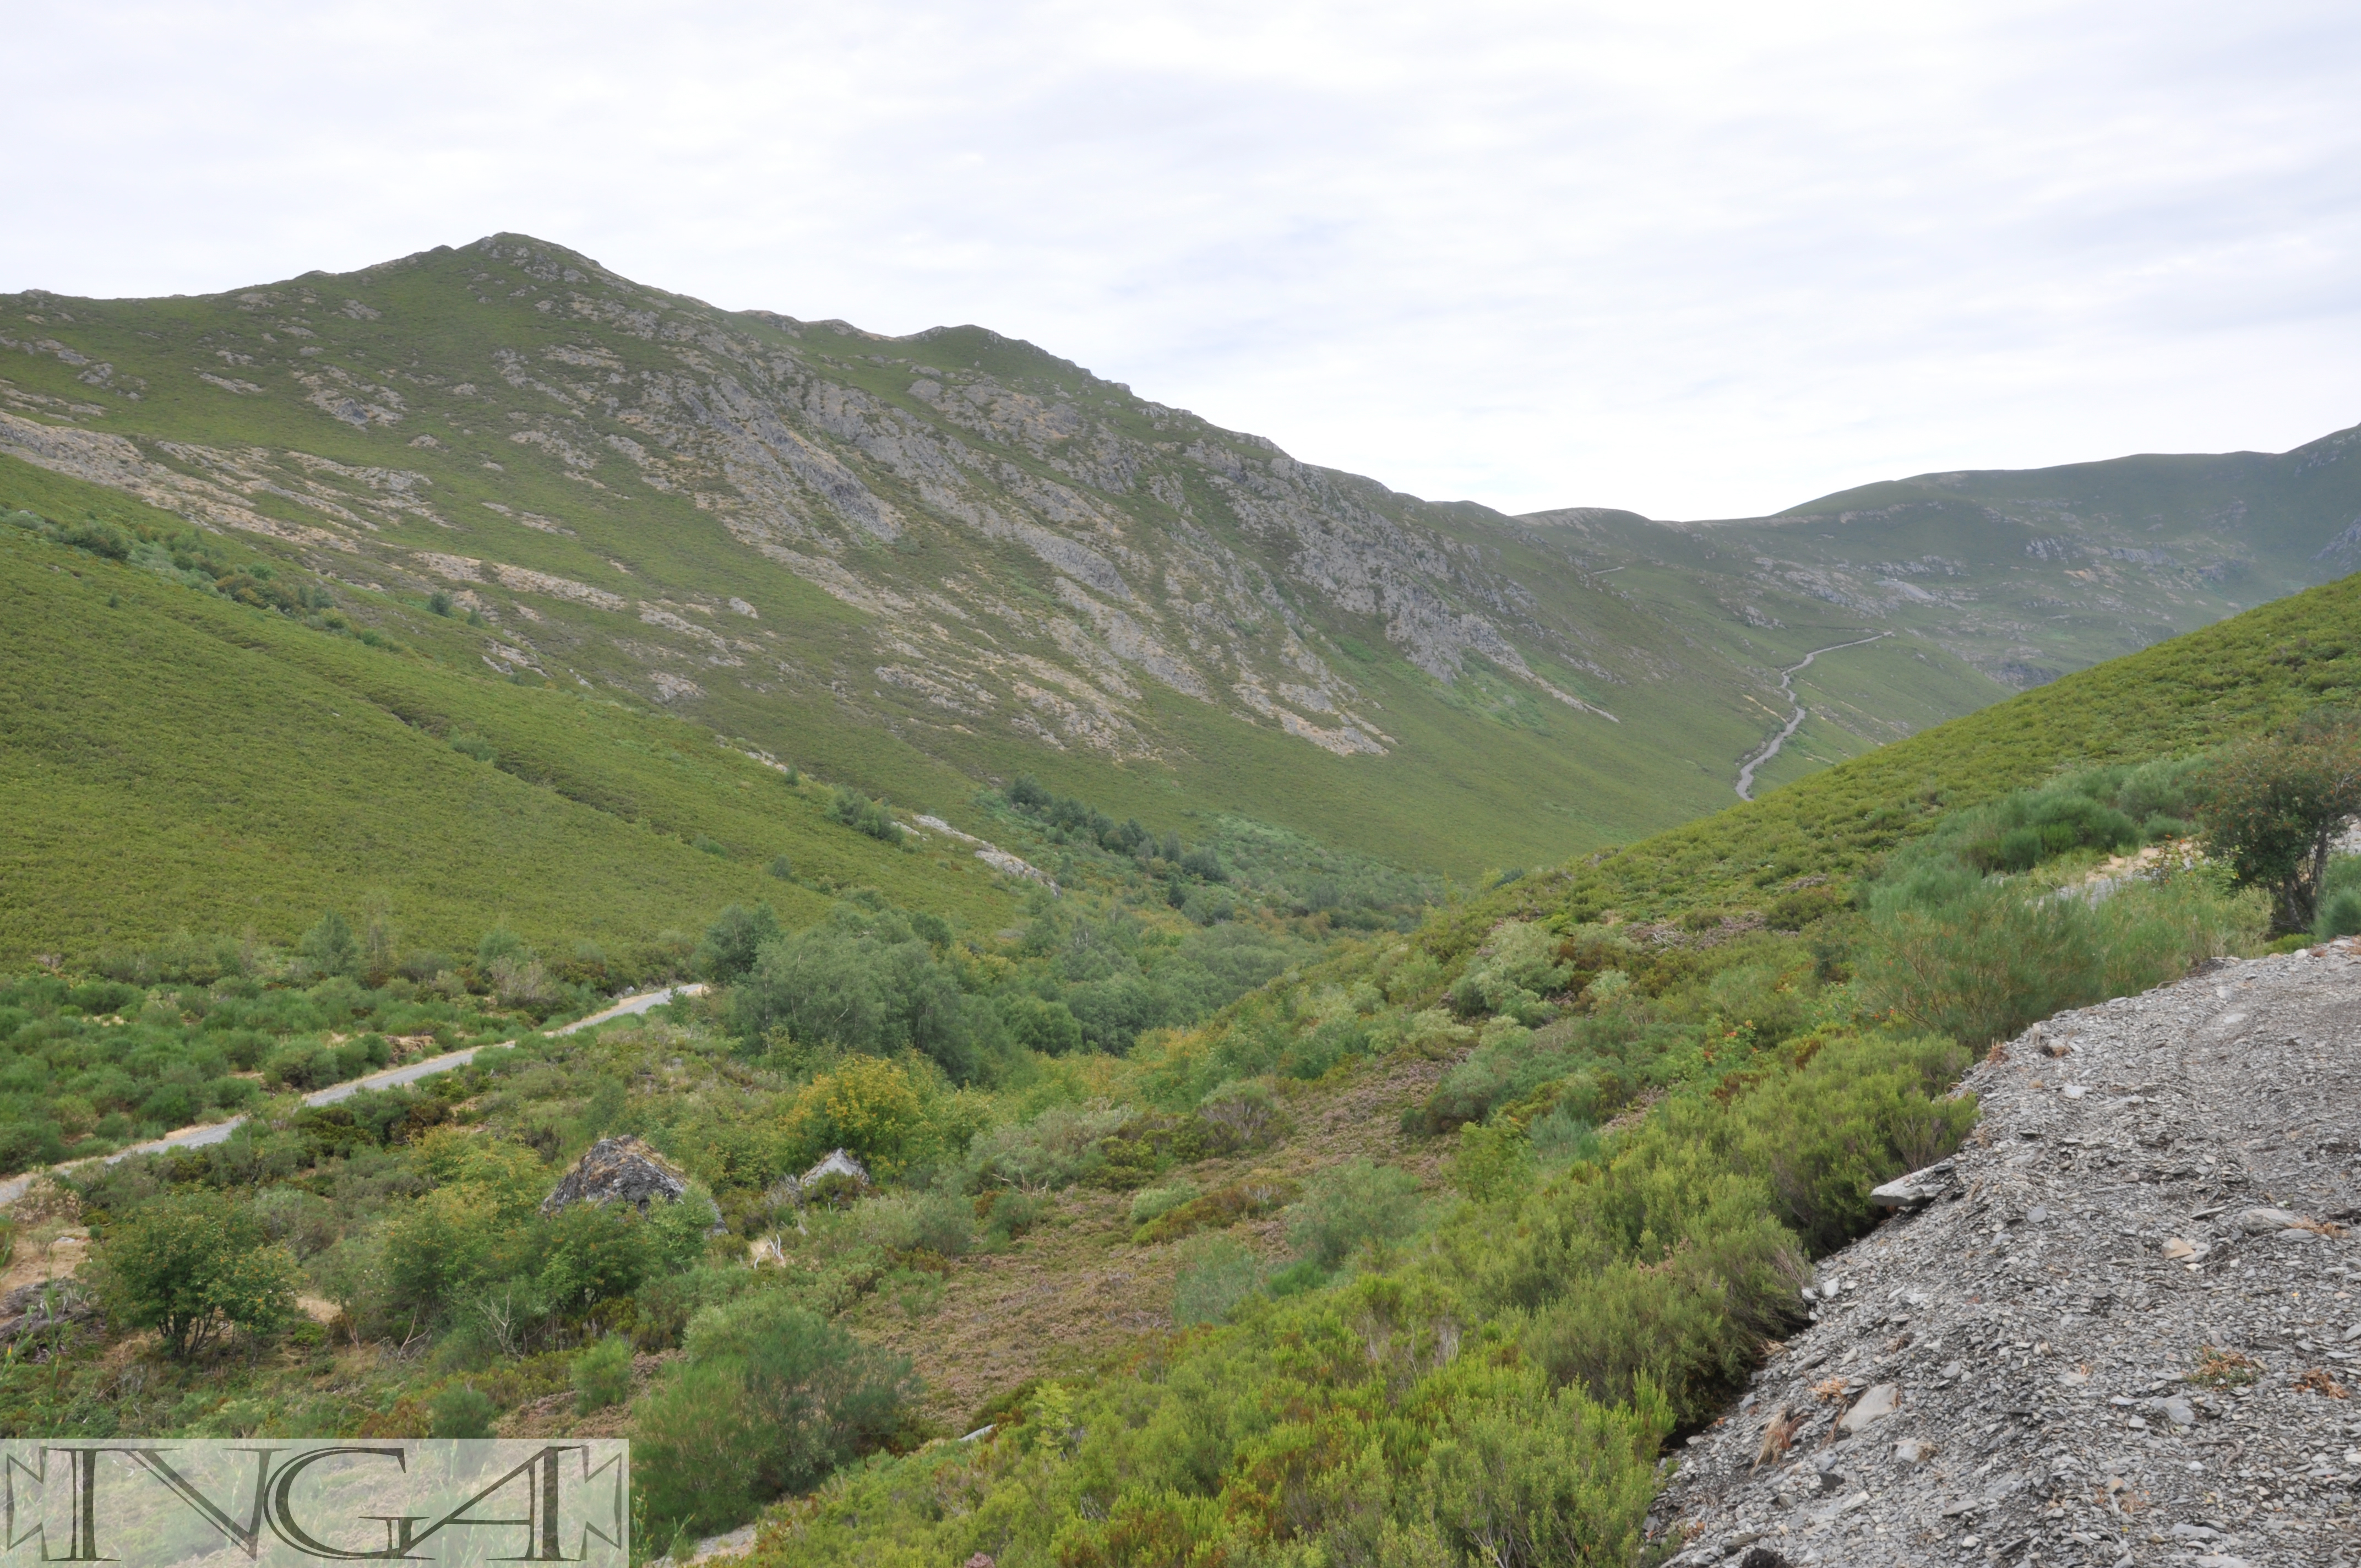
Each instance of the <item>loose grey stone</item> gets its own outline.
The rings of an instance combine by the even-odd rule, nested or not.
[[[1895,1384],[1885,1383],[1872,1387],[1855,1403],[1839,1421],[1839,1428],[1849,1434],[1860,1432],[1874,1422],[1893,1413],[1898,1405],[1899,1388]]]
[[[2361,1460],[2361,1406],[2294,1387],[2316,1367],[2348,1384],[2361,1371],[2358,1297],[2361,1243],[2288,1226],[2308,1216],[2361,1215],[2361,1100],[2349,1092],[2361,1067],[2361,944],[2338,943],[2322,958],[2292,955],[2224,965],[2145,996],[2048,1020],[2048,1037],[2072,1036],[2079,1101],[2058,1092],[2055,1064],[2021,1040],[1973,1069],[1960,1088],[1980,1101],[1982,1124],[1957,1152],[1938,1194],[1891,1210],[1874,1233],[1816,1263],[1813,1298],[1773,1332],[1784,1340],[1746,1386],[1754,1398],[1687,1449],[1652,1515],[1654,1532],[1719,1544],[1747,1530],[1771,1532],[1742,1553],[1774,1550],[1783,1563],[1833,1568],[2140,1563],[2332,1562],[2332,1521],[2348,1517]],[[1756,1466],[1769,1420],[1802,1415],[1791,1464]],[[1890,1387],[1887,1427],[1849,1421]],[[1850,1402],[1832,1408],[1818,1389],[1841,1375]],[[1886,1441],[1844,1441],[1865,1427],[1895,1433]],[[2221,1025],[2226,1003],[2246,1015],[2237,1028]]]

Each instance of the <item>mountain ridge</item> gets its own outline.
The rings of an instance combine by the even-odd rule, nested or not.
[[[1930,550],[1924,519],[1848,523],[1840,549],[1756,561],[1767,525],[1667,525],[1598,507],[1510,518],[1471,502],[1428,502],[1137,395],[1034,345],[971,324],[894,337],[768,311],[731,312],[634,282],[559,246],[504,234],[358,269],[192,299],[83,302],[40,291],[9,297],[0,351],[0,455],[136,496],[210,527],[241,530],[347,584],[412,602],[443,593],[486,622],[482,658],[498,673],[611,692],[940,811],[975,786],[1027,771],[1115,808],[1190,815],[1257,808],[1332,842],[1466,875],[1503,857],[1555,858],[1710,810],[1788,715],[1779,674],[1808,650],[1889,628],[1899,635],[1820,663],[1799,691],[1811,717],[1764,779],[1772,786],[2049,676],[2229,612],[2213,588],[2114,579],[2077,607],[2048,588],[2082,561],[2037,559],[2027,598],[2059,601],[1993,618],[1973,595],[2014,584],[1947,512]]]

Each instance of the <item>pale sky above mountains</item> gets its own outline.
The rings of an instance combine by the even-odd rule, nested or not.
[[[1151,397],[1415,493],[1521,510],[1594,503],[1681,518],[1757,513],[1870,479],[1963,466],[2023,466],[2153,450],[2282,449],[2361,418],[2361,11],[2347,2],[1828,5],[1486,3],[780,4],[82,4],[5,0],[11,144],[0,288],[111,295],[208,291],[517,230],[572,246],[641,280],[712,300],[896,332],[972,321],[1027,338]]]

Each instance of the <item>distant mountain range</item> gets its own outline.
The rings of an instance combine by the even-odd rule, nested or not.
[[[339,276],[319,273],[214,297],[99,302],[35,292],[0,297],[0,502],[23,464],[244,536],[330,582],[359,621],[412,622],[436,595],[480,619],[475,661],[491,675],[609,694],[911,805],[955,813],[975,786],[1024,773],[1151,824],[1241,810],[1346,847],[1461,874],[1627,839],[1714,809],[1792,714],[1781,673],[1838,643],[1792,683],[1809,716],[1760,775],[1763,787],[2361,565],[2361,471],[2350,430],[2284,455],[2127,458],[2047,470],[1932,475],[1851,490],[1763,519],[1672,524],[1588,507],[1521,516],[1405,496],[1137,396],[1039,349],[970,325],[888,339],[840,323],[722,311],[624,279],[559,246],[506,234]]]

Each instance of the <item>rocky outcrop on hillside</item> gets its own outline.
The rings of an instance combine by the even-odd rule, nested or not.
[[[2345,1564],[2360,1550],[2354,1493],[2360,1483],[2361,1276],[2361,1133],[2352,1074],[2361,1063],[2361,942],[2283,957],[2217,963],[2177,985],[2054,1018],[1999,1050],[1961,1086],[1983,1102],[1979,1131],[1954,1158],[1885,1192],[1898,1212],[1868,1237],[1822,1262],[1811,1297],[1812,1325],[1773,1354],[1741,1402],[1685,1449],[1651,1523],[1683,1564],[2126,1563]]]
[[[620,1202],[645,1213],[653,1204],[679,1202],[688,1190],[686,1178],[640,1139],[627,1135],[598,1140],[569,1170],[541,1205],[542,1212],[554,1214],[577,1202],[599,1206]]]
[[[615,562],[567,576],[498,559],[492,518],[556,537],[584,537],[577,520],[469,496],[490,472],[531,463],[573,484],[588,511],[642,488],[712,517],[746,553],[745,571],[784,568],[866,617],[871,650],[860,681],[925,723],[1012,729],[1047,745],[1126,758],[1164,753],[1153,697],[1165,693],[1343,755],[1384,753],[1398,743],[1363,681],[1343,671],[1329,634],[1342,620],[1374,626],[1402,661],[1448,687],[1475,662],[1579,723],[1612,718],[1603,695],[1628,678],[1597,655],[1598,630],[1433,507],[1365,479],[1300,465],[1269,443],[1143,400],[1033,348],[969,327],[894,339],[764,312],[740,315],[653,291],[555,247],[507,235],[360,273],[322,294],[307,282],[245,291],[192,351],[240,374],[203,373],[214,396],[294,399],[355,428],[400,437],[418,466],[360,467],[298,451],[164,441],[81,427],[75,408],[15,393],[0,415],[0,452],[116,488],[198,521],[367,560],[384,578],[445,591],[511,634],[510,667],[542,671],[570,638],[534,599],[635,614],[633,685],[662,701],[696,700],[716,678],[754,683],[804,678],[793,641],[774,627],[731,623],[721,601],[646,592]],[[423,269],[453,296],[531,302],[532,326],[486,314],[477,335],[405,345],[406,368],[386,367],[379,347],[410,315],[381,286]],[[429,426],[500,441],[501,456],[463,465]]]

